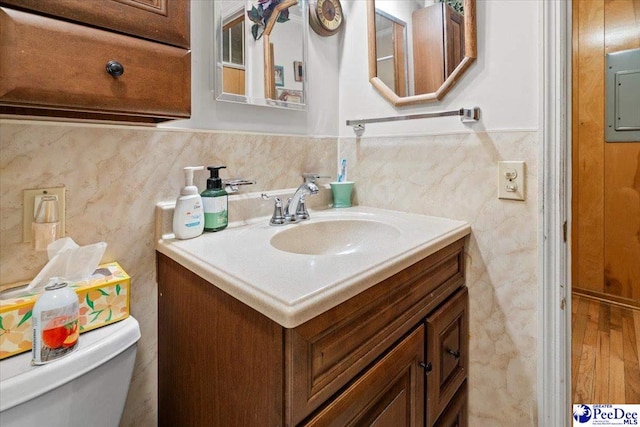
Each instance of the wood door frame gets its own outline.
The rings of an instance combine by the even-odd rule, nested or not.
[[[538,236],[539,249],[538,354],[538,424],[562,427],[571,426],[571,291],[570,260],[571,154],[571,84],[572,2],[552,2],[542,1],[540,5],[541,65],[539,81],[541,85],[539,109],[541,140],[539,155],[540,162],[539,193],[541,200],[538,219],[541,225]]]

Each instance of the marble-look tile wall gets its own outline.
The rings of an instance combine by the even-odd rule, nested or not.
[[[66,230],[68,235],[81,245],[104,241],[109,244],[103,262],[117,260],[132,277],[132,313],[140,322],[142,332],[134,374],[122,422],[124,426],[156,426],[157,420],[157,305],[154,242],[154,206],[159,201],[174,200],[184,183],[182,166],[224,164],[228,168],[220,174],[224,177],[241,177],[255,179],[258,183],[242,191],[253,191],[297,187],[301,181],[300,172],[306,171],[319,172],[326,175],[335,173],[336,139],[315,139],[303,137],[258,135],[135,128],[55,124],[2,120],[0,128],[0,285],[33,278],[46,262],[46,254],[33,252],[28,244],[22,243],[22,189],[66,186]],[[197,175],[196,184],[204,188],[207,173]]]
[[[481,132],[470,134],[412,137],[340,139],[339,154],[349,160],[349,179],[356,182],[354,196],[358,204],[464,220],[473,225],[467,260],[467,283],[470,293],[470,371],[469,426],[480,427],[537,425],[536,387],[537,327],[537,168],[538,132]],[[526,202],[506,201],[497,199],[497,164],[498,160],[524,160],[526,164]]]
[[[338,148],[336,140],[299,137],[56,124],[0,120],[0,285],[33,277],[46,262],[45,254],[32,252],[28,244],[22,244],[22,189],[64,185],[67,189],[67,234],[83,245],[103,240],[109,244],[104,261],[118,260],[132,277],[132,313],[140,322],[143,334],[122,425],[128,426],[156,426],[157,312],[154,247],[154,206],[157,201],[173,200],[183,183],[182,167],[191,164],[227,164],[225,175],[256,179],[258,183],[247,191],[297,187],[300,171],[307,170],[334,176]],[[470,425],[476,427],[506,425],[536,425],[537,253],[537,166],[538,134],[534,132],[483,132],[470,134],[411,137],[340,139],[339,154],[349,160],[349,179],[356,181],[355,198],[359,204],[466,220],[472,225],[467,264],[471,308]],[[527,202],[497,200],[497,160],[525,160]],[[207,174],[199,174],[196,182],[202,188]]]

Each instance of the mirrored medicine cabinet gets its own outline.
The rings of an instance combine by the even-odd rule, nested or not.
[[[477,57],[476,38],[475,0],[408,0],[404,1],[390,0],[367,0],[369,67],[370,82],[380,93],[383,97],[395,106],[403,106],[441,100]]]
[[[255,28],[255,22],[249,18],[248,13],[254,8],[261,7],[257,0],[215,0],[214,5],[214,56],[215,62],[214,83],[215,95],[217,100],[298,110],[305,110],[307,97],[305,67],[307,63],[308,19],[308,0],[282,0],[272,6],[271,16]],[[279,21],[278,14],[284,14]]]

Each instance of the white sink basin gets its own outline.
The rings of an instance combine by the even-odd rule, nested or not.
[[[402,235],[399,229],[385,223],[377,221],[356,219],[338,219],[323,221],[307,222],[284,229],[273,236],[270,240],[270,245],[279,250],[296,254],[317,255],[342,255],[370,250],[376,250],[382,245],[388,244]]]
[[[320,314],[453,242],[469,234],[470,226],[462,221],[357,206],[349,208],[311,211],[311,220],[280,227],[269,225],[269,216],[248,224],[228,228],[221,232],[206,233],[199,237],[187,240],[166,239],[158,241],[156,249],[227,293],[287,328],[293,328]]]

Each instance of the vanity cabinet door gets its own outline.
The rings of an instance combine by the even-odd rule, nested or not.
[[[422,426],[424,422],[424,372],[420,365],[424,360],[424,326],[420,325],[376,363],[357,379],[343,392],[334,399],[307,422],[302,424],[307,427],[342,426],[353,426],[357,425],[381,427]]]
[[[189,0],[92,0],[88,1],[66,0],[2,0],[2,3],[81,23],[89,24],[95,27],[103,28],[184,48],[189,48],[190,19]]]
[[[465,286],[434,312],[427,317],[427,359],[432,365],[427,382],[427,426],[434,426],[437,419],[452,399],[466,378],[468,369],[468,318],[468,291]]]
[[[467,427],[468,423],[467,408],[467,386],[465,382],[437,421],[434,427]]]

